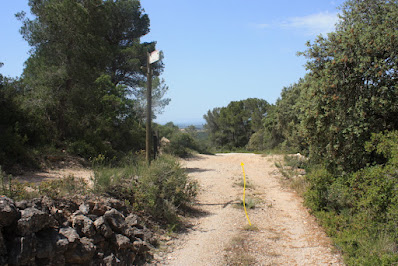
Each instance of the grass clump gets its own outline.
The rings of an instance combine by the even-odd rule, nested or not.
[[[29,199],[35,198],[43,196],[47,196],[51,198],[59,198],[65,196],[78,194],[83,195],[89,193],[88,185],[86,181],[81,178],[77,178],[72,175],[59,179],[44,181],[38,184],[34,184],[25,182],[20,182],[14,179],[11,175],[6,175],[0,168],[1,195],[4,195],[16,201],[20,200]]]
[[[259,202],[259,200],[255,198],[250,197],[246,197],[245,199],[245,203],[246,209],[254,209]],[[237,207],[235,208],[242,208],[244,207],[243,200],[239,200],[239,203],[236,203],[233,205]]]
[[[244,226],[243,229],[243,230],[248,231],[258,232],[259,230],[259,229],[256,225],[252,224],[248,224]]]
[[[197,183],[189,178],[185,170],[181,166],[177,158],[166,154],[159,157],[148,166],[144,159],[138,159],[130,163],[123,167],[113,168],[102,166],[98,166],[94,172],[94,192],[99,193],[106,194],[129,203],[138,211],[143,211],[157,220],[169,225],[173,230],[178,228],[179,218],[178,218],[180,209],[190,204],[197,193]]]
[[[38,185],[37,190],[40,195],[45,195],[52,198],[59,198],[64,196],[73,195],[84,195],[89,193],[88,184],[83,178],[79,178],[72,175],[70,175],[64,178],[42,182]]]
[[[248,236],[247,236],[243,234],[239,234],[231,239],[229,244],[227,248],[225,249],[226,253],[225,257],[226,263],[226,265],[243,265],[247,266],[256,264],[256,260],[253,255],[249,254],[249,249]]]
[[[304,195],[308,188],[309,184],[305,176],[305,175],[309,168],[309,164],[307,158],[299,154],[295,154],[293,155],[285,155],[283,161],[275,162],[275,166],[279,169],[279,171],[284,178],[283,182],[292,189],[296,191],[299,195]]]
[[[255,186],[250,180],[246,180],[246,184],[245,184],[244,185],[244,180],[243,179],[239,179],[241,180],[234,183],[234,184],[238,186],[243,188],[244,186],[245,185],[246,188],[249,189],[254,189],[255,187]]]

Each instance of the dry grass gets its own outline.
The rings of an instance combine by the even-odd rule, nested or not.
[[[305,177],[305,170],[301,168],[297,167],[302,165],[297,163],[292,163],[292,161],[277,161],[279,162],[275,162],[275,166],[279,169],[280,174],[284,177],[282,180],[282,184],[294,190],[300,195],[302,196],[307,191],[309,184]],[[285,159],[290,157],[286,156],[285,155]]]
[[[245,184],[246,189],[255,189],[255,185],[250,181],[247,178],[246,180],[246,186]],[[240,180],[234,183],[234,185],[238,186],[243,188],[244,186],[244,181],[245,180],[241,179]]]
[[[268,250],[270,251],[266,251],[266,254],[271,257],[278,257],[282,255],[272,250]]]
[[[242,233],[232,238],[227,248],[225,249],[226,253],[225,255],[226,265],[245,265],[243,266],[253,265],[257,262],[256,261],[255,257],[250,254],[249,251],[248,246],[249,248],[248,240],[246,235]]]
[[[250,225],[248,224],[244,226],[243,229],[243,230],[248,231],[258,232],[259,230],[257,226],[253,224]]]
[[[269,236],[268,239],[275,241],[277,241],[281,239],[282,237],[282,233],[278,231],[271,227],[266,228],[267,231],[273,235],[271,236]]]

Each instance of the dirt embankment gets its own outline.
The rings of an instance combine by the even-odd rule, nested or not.
[[[56,157],[54,156],[47,156],[46,160],[42,162],[43,169],[39,171],[35,171],[31,170],[30,171],[22,170],[18,171],[19,174],[14,175],[15,180],[25,183],[41,183],[39,182],[54,180],[71,176],[85,180],[89,185],[92,185],[92,180],[94,176],[94,171],[89,167],[87,167],[88,163],[83,159],[77,157],[69,156]]]
[[[333,251],[330,241],[314,219],[303,206],[301,198],[293,191],[282,186],[279,181],[281,176],[274,165],[275,160],[280,158],[273,156],[264,157],[260,155],[248,154],[219,154],[214,156],[200,155],[183,162],[191,176],[198,180],[200,184],[200,193],[197,200],[198,213],[188,220],[192,226],[185,234],[170,243],[169,252],[160,252],[154,257],[158,260],[154,264],[165,265],[224,265],[228,264],[241,265],[343,265],[340,256]],[[246,200],[252,208],[247,211],[253,226],[249,227],[243,208],[239,207],[239,203],[242,198],[242,183],[243,175],[241,165],[243,161],[249,185],[246,194]]]

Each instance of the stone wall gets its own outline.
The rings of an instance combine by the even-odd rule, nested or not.
[[[99,197],[83,198],[67,198],[56,200],[44,197],[27,201],[14,202],[8,198],[1,195],[0,200],[0,265],[69,265],[73,264],[88,265],[132,265],[143,261],[149,256],[148,252],[155,240],[151,231],[147,229],[137,215],[128,211],[123,203],[115,199]]]

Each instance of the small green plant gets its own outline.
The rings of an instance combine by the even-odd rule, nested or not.
[[[259,203],[259,201],[260,200],[249,197],[246,197],[245,199],[245,203],[246,209],[253,209],[255,208],[257,203]],[[237,207],[235,208],[243,208],[243,200],[239,200],[239,201],[240,202],[233,205]]]
[[[94,169],[99,168],[103,168],[105,165],[106,159],[105,155],[101,154],[99,154],[99,155],[93,158],[90,158],[90,159],[92,166]]]
[[[256,225],[252,224],[248,224],[244,226],[243,229],[243,230],[248,231],[258,232],[259,230],[259,229]]]
[[[295,169],[299,168],[304,169],[307,167],[308,163],[308,159],[300,154],[295,154],[293,155],[285,155],[284,157],[284,161],[286,165],[291,167]]]
[[[281,162],[277,162],[279,161],[275,162],[275,166],[280,169],[282,168],[282,166]]]
[[[245,185],[246,188],[249,189],[254,189],[255,187],[255,186],[251,181],[247,180],[246,179],[246,184],[245,184],[244,184],[244,180],[241,179],[240,181],[233,183],[236,185],[243,188],[244,186]],[[247,179],[247,176],[246,177]]]
[[[309,183],[304,175],[308,172],[300,167],[309,168],[308,163],[306,158],[298,154],[296,155],[284,155],[284,162],[275,162],[275,166],[279,169],[279,171],[284,178],[283,183],[293,189],[301,195],[305,194],[309,187]]]

